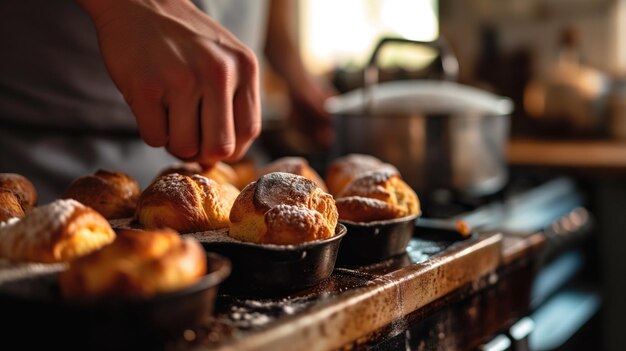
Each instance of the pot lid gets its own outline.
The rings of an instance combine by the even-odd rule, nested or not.
[[[383,82],[371,87],[372,98],[369,113],[376,114],[386,113],[393,114],[405,114],[418,111],[423,113],[436,114],[476,113],[492,115],[509,115],[513,110],[513,102],[508,98],[496,95],[480,89],[449,81],[429,80],[404,80],[400,81]],[[338,96],[331,97],[325,101],[325,109],[332,114],[362,114],[368,109],[366,96],[362,87]]]

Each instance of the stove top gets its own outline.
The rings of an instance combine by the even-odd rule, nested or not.
[[[405,254],[376,264],[357,267],[337,267],[330,278],[314,288],[294,294],[269,298],[240,297],[223,294],[218,297],[215,316],[209,318],[202,327],[187,331],[167,348],[174,349],[295,349],[332,349],[353,342],[399,320],[460,287],[484,281],[494,283],[489,277],[500,265],[544,244],[545,235],[536,235],[561,218],[578,218],[569,229],[575,230],[583,226],[584,212],[579,208],[582,198],[573,181],[566,179],[545,181],[525,178],[513,181],[501,192],[488,198],[474,199],[461,199],[451,193],[432,193],[433,197],[423,203],[425,215],[454,221],[462,219],[478,232],[469,240],[443,241],[413,237]]]
[[[337,265],[331,277],[315,287],[293,294],[268,298],[259,298],[221,294],[218,298],[215,316],[210,318],[204,326],[196,330],[187,331],[177,343],[177,349],[182,345],[191,345],[218,346],[235,338],[244,336],[246,332],[263,329],[282,319],[305,313],[307,309],[327,303],[331,303],[339,295],[369,286],[389,274],[410,266],[422,263],[454,246],[458,246],[458,242],[447,240],[436,241],[417,238],[412,238],[405,253],[377,263],[354,267]],[[467,243],[475,243],[480,241],[476,238]]]

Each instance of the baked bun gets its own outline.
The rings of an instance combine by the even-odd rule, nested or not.
[[[211,166],[207,167],[195,162],[184,162],[172,166],[162,171],[159,176],[176,173],[188,176],[199,175],[209,178],[221,184],[229,183],[229,184],[237,186],[240,181],[238,175],[232,167],[223,162],[218,162]]]
[[[21,261],[51,263],[56,262],[66,262],[90,253],[112,242],[116,235],[107,220],[94,210],[72,199],[61,199],[41,207],[35,208],[28,212],[23,219],[8,222],[0,228],[0,256],[13,261]]]
[[[108,219],[115,219],[132,217],[135,210],[140,192],[140,187],[138,183],[125,173],[102,170],[98,170],[94,175],[83,176],[73,181],[65,192],[64,197],[74,199],[97,211]]]
[[[367,222],[392,219],[421,214],[419,200],[415,192],[396,173],[381,171],[372,171],[363,174],[346,186],[344,190],[340,193],[336,202],[340,219],[356,222]]]
[[[334,236],[338,215],[333,197],[325,192],[312,181],[302,176],[281,172],[275,172],[261,176],[258,180],[247,185],[235,201],[230,213],[230,227],[229,236],[239,240],[257,243],[282,245],[297,244],[309,241],[328,238]]]
[[[35,188],[29,180],[21,175],[13,173],[0,173],[0,187],[14,192],[24,212],[28,211],[37,205],[38,196]]]
[[[0,222],[6,221],[12,218],[22,218],[25,214],[23,209],[16,194],[12,191],[4,188],[0,188]]]
[[[182,233],[186,233],[225,228],[229,226],[229,214],[233,203],[239,192],[232,184],[219,184],[214,180],[198,175],[187,176],[176,173],[172,173],[158,178],[141,194],[136,211],[135,217],[145,229],[171,228]]]
[[[299,157],[283,157],[272,162],[263,168],[259,174],[262,175],[274,172],[282,172],[294,174],[302,176],[316,183],[323,191],[327,192],[327,186],[320,176],[309,164],[306,159]]]
[[[253,181],[257,179],[259,175],[259,171],[255,161],[251,159],[245,159],[235,163],[231,163],[230,165],[236,173],[238,178],[238,183],[234,184],[238,189],[242,189],[248,184]]]
[[[82,299],[91,299],[105,297],[148,297],[160,293],[177,291],[196,283],[206,272],[206,254],[200,243],[192,238],[182,238],[176,232],[167,230],[159,231],[148,231],[126,230],[119,232],[117,238],[111,245],[71,263],[69,269],[61,273],[59,279],[61,293],[65,298]]]
[[[393,165],[383,162],[377,158],[369,155],[359,154],[351,154],[335,159],[329,166],[326,173],[326,180],[330,193],[336,196],[343,190],[345,186],[362,174],[371,171],[383,171],[397,174],[401,174]]]

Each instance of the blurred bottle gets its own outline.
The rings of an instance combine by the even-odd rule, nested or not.
[[[554,133],[581,136],[598,136],[604,133],[606,127],[607,105],[607,100],[610,89],[610,82],[606,74],[594,68],[587,65],[581,57],[579,32],[573,27],[566,27],[561,32],[559,40],[558,50],[555,61],[546,74],[535,79],[527,86],[524,97],[524,109],[529,116],[537,118],[541,126]]]
[[[626,77],[616,77],[612,85],[611,93],[609,97],[608,108],[609,111],[608,124],[610,136],[616,139],[626,140]]]
[[[511,135],[524,134],[526,129],[522,106],[523,102],[524,91],[531,77],[531,70],[533,58],[527,47],[521,46],[505,51],[501,44],[498,30],[496,26],[487,23],[481,28],[479,37],[480,49],[474,72],[474,80],[470,84],[499,95],[506,96],[513,100],[515,108],[512,114],[514,118],[511,121]]]

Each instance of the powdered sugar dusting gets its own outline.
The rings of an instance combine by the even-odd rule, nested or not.
[[[350,196],[348,197],[341,198],[337,200],[337,205],[344,204],[348,205],[361,204],[373,209],[386,209],[389,205],[381,200],[370,198],[359,196]]]
[[[160,194],[165,198],[180,205],[181,207],[188,208],[195,208],[196,204],[192,202],[197,199],[194,193],[193,195],[193,183],[197,182],[187,176],[176,173],[171,173],[157,178],[146,190],[140,197],[138,204],[139,207],[146,202],[152,201],[153,198],[160,198],[160,196],[153,196],[156,194]],[[201,188],[206,182],[198,184]],[[199,178],[205,178],[200,176],[192,176]]]
[[[292,174],[283,172],[274,172],[263,176],[257,180],[256,187],[256,192],[254,199],[259,201],[266,210],[270,209],[281,204],[300,206],[306,203],[309,195],[317,186],[314,182],[302,176]]]
[[[224,228],[224,229],[208,231],[199,232],[184,234],[181,235],[184,237],[191,237],[197,240],[201,243],[218,243],[227,242],[236,243],[240,243],[241,241],[235,239],[228,235],[228,229]]]
[[[303,219],[306,217],[306,213],[302,211],[304,210],[309,211],[308,209],[301,207],[283,204],[282,204],[275,207],[275,211],[272,215],[277,215],[277,211],[285,215],[295,218],[299,219]]]
[[[267,223],[273,223],[277,225],[287,224],[296,227],[301,230],[307,230],[312,218],[316,218],[317,217],[322,218],[322,216],[319,212],[302,207],[280,204],[265,214]]]
[[[373,171],[365,172],[346,186],[340,197],[352,195],[363,195],[370,194],[374,192],[382,192],[386,191],[381,186],[391,178],[398,175],[388,171]]]
[[[150,186],[151,190],[157,192],[162,193],[167,195],[171,195],[178,194],[182,187],[186,186],[186,176],[176,173],[172,173],[160,177]]]
[[[59,199],[47,205],[32,209],[22,220],[14,221],[5,225],[0,228],[0,239],[3,243],[0,247],[0,254],[4,256],[8,256],[8,250],[13,249],[19,252],[24,252],[24,246],[32,245],[33,242],[52,242],[53,236],[77,209],[86,207],[79,202],[72,199]]]
[[[3,226],[13,225],[17,222],[21,220],[20,219],[19,217],[13,217],[6,220],[7,221],[0,222],[0,228],[5,227]]]
[[[209,189],[213,187],[213,188],[219,186],[217,182],[212,179],[199,175],[195,174],[197,175],[192,175],[191,177],[197,184],[203,188],[204,193],[209,193]]]
[[[348,155],[337,159],[331,164],[330,168],[336,169],[349,178],[354,178],[366,172],[373,171],[383,171],[398,174],[400,173],[393,165],[383,162],[377,158],[370,155],[358,154],[350,154]]]

